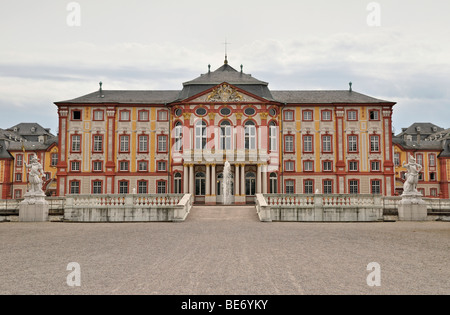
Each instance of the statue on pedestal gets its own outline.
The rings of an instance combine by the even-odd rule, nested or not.
[[[29,194],[36,194],[40,195],[44,193],[42,189],[42,184],[43,182],[42,177],[45,175],[43,171],[43,168],[36,155],[33,155],[31,159],[31,164],[27,164],[25,161],[25,167],[30,170],[29,171],[29,181],[30,185],[28,191]]]
[[[417,190],[417,186],[418,182],[419,174],[422,169],[422,167],[420,164],[416,163],[416,159],[412,156],[410,156],[409,161],[409,163],[403,163],[403,165],[402,166],[406,168],[407,172],[405,176],[406,178],[403,189],[404,189],[403,194],[404,195],[411,194],[415,195],[420,194]]]

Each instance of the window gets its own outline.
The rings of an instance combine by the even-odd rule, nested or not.
[[[358,194],[359,192],[359,181],[357,180],[350,180],[349,183],[349,193],[352,194]]]
[[[162,172],[166,171],[166,161],[158,161],[157,164],[157,171]]]
[[[349,161],[349,171],[358,171],[358,161]]]
[[[73,110],[72,113],[72,120],[81,120],[81,111],[79,110]]]
[[[370,137],[370,151],[373,152],[379,152],[380,150],[379,142],[380,138],[378,135],[373,135],[371,136]]]
[[[183,112],[181,108],[176,108],[178,109],[175,109],[174,113],[176,117],[180,117],[181,116]]]
[[[312,161],[304,161],[304,171],[307,172],[313,172],[314,170],[314,162]]]
[[[322,136],[322,151],[324,152],[331,153],[332,151],[332,136],[330,135],[326,135]]]
[[[432,197],[436,197],[438,196],[438,192],[437,188],[430,188],[430,194]]]
[[[17,173],[15,177],[16,182],[22,182],[22,173]]]
[[[119,164],[119,170],[123,172],[125,171],[129,171],[129,162],[127,161],[120,161]]]
[[[197,172],[195,176],[195,192],[196,196],[203,196],[205,195],[206,181],[206,177],[205,173],[201,172]]]
[[[313,111],[311,110],[303,110],[302,115],[303,117],[303,121],[312,121],[313,119]]]
[[[285,164],[285,170],[289,172],[291,172],[295,171],[295,162],[293,161],[286,161]]]
[[[284,113],[284,120],[287,121],[293,121],[294,119],[294,111],[292,110],[285,110]]]
[[[376,120],[374,121],[380,120],[379,113],[379,111],[377,110],[370,110],[369,113],[369,120]]]
[[[138,137],[139,145],[139,151],[140,153],[144,152],[148,152],[148,136],[146,135],[141,135]]]
[[[379,180],[372,180],[371,183],[371,193],[374,194],[381,194],[381,181]]]
[[[129,139],[130,139],[128,135],[123,135],[121,136],[120,137],[120,152],[129,152]]]
[[[245,124],[245,149],[254,150],[256,149],[256,129],[255,125],[253,121],[247,121]]]
[[[277,126],[275,122],[273,121],[269,123],[269,150],[273,152],[276,152],[277,150]]]
[[[231,125],[229,121],[224,121],[221,123],[220,132],[220,149],[223,150],[231,150],[231,146],[232,132]]]
[[[22,190],[20,189],[15,189],[14,191],[14,195],[16,199],[21,199],[22,197]]]
[[[141,194],[147,194],[148,192],[148,186],[147,188],[148,184],[147,181],[143,180],[142,181],[138,181],[138,193]]]
[[[139,161],[138,164],[138,171],[141,172],[146,172],[148,169],[148,162],[146,161]]]
[[[182,192],[182,175],[179,173],[175,173],[174,178],[174,193],[177,194],[181,194]]]
[[[57,166],[58,162],[58,153],[52,153],[51,156],[51,166],[53,167]]]
[[[275,108],[271,108],[269,111],[269,115],[273,117],[275,117],[277,114],[277,110]]]
[[[417,164],[421,164],[419,165],[423,166],[423,154],[421,153],[417,153],[416,156],[416,160]]]
[[[332,161],[323,161],[323,171],[324,171],[328,172],[333,171],[333,165]]]
[[[103,150],[103,136],[101,135],[94,135],[93,138],[93,151],[96,152],[102,152]]]
[[[149,121],[149,111],[147,110],[140,110],[138,113],[138,120],[141,121]]]
[[[314,184],[313,180],[305,180],[304,183],[304,193],[307,194],[313,194],[314,192]]]
[[[398,153],[394,153],[394,165],[398,167],[399,165],[400,167],[400,154]]]
[[[128,181],[119,181],[119,194],[128,194],[128,188],[129,184]]]
[[[158,113],[158,121],[168,121],[168,111],[166,110],[159,110]]]
[[[223,107],[220,111],[220,114],[223,116],[229,116],[231,113],[231,109],[227,107]]]
[[[256,177],[255,173],[251,172],[249,172],[246,174],[245,181],[245,188],[246,194],[247,196],[251,196],[255,195],[256,187]]]
[[[21,154],[17,154],[16,157],[16,167],[22,167],[23,165],[23,155]]]
[[[436,173],[434,172],[430,172],[429,175],[429,180],[432,181],[436,181]]]
[[[175,140],[174,147],[175,152],[179,152],[182,151],[182,124],[181,122],[177,122],[175,125],[174,136]]]
[[[294,136],[290,135],[286,135],[284,139],[285,139],[285,152],[294,152]]]
[[[103,193],[102,188],[102,181],[93,181],[92,186],[92,193],[95,194],[101,194]]]
[[[104,112],[101,110],[94,110],[93,115],[94,121],[100,121],[104,120]]]
[[[165,194],[166,192],[166,181],[157,181],[157,194]]]
[[[270,179],[270,193],[275,194],[277,193],[278,189],[277,178],[277,174],[275,173],[271,173],[269,177]]]
[[[371,161],[371,171],[377,172],[380,171],[380,161]]]
[[[70,184],[70,194],[80,194],[80,182],[78,181],[71,181]]]
[[[295,184],[294,180],[286,180],[285,183],[285,193],[288,194],[294,194],[295,192]]]
[[[436,155],[434,154],[429,154],[429,166],[431,167],[435,167],[436,165]]]
[[[71,146],[72,152],[81,152],[81,135],[72,135],[72,144]]]
[[[130,121],[130,111],[126,110],[122,110],[121,112],[120,110],[120,121]]]
[[[244,111],[245,115],[249,116],[253,116],[256,112],[256,110],[254,108],[250,107],[246,108]]]
[[[101,172],[102,170],[102,161],[93,161],[93,171],[96,172]]]
[[[202,121],[198,121],[195,126],[195,149],[198,150],[205,149],[206,147],[207,140],[206,129],[206,122]]]
[[[313,152],[313,136],[309,135],[305,135],[303,138],[303,151],[306,152]]]
[[[347,113],[347,120],[352,121],[356,121],[357,119],[357,111],[353,110],[349,110]]]
[[[197,108],[195,112],[197,116],[205,116],[207,114],[207,110],[205,108],[201,107],[199,108]]]
[[[167,136],[163,135],[159,135],[158,138],[158,152],[167,152]]]
[[[329,110],[324,110],[321,112],[322,116],[322,121],[331,121],[332,112]]]
[[[79,172],[80,170],[80,161],[72,161],[71,164],[71,171],[75,172]]]
[[[328,179],[323,181],[323,194],[332,194],[333,192],[333,181]]]
[[[358,136],[354,135],[350,135],[349,137],[348,135],[348,152],[352,152],[353,153],[358,152]]]

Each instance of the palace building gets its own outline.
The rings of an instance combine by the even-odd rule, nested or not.
[[[395,190],[391,118],[394,102],[377,99],[349,89],[328,91],[275,91],[269,89],[269,84],[243,72],[230,67],[226,58],[224,64],[216,70],[208,72],[190,81],[183,83],[182,90],[103,90],[101,82],[99,90],[72,100],[57,102],[59,121],[59,156],[57,168],[57,195],[76,194],[105,194],[144,193],[148,194],[189,193],[194,194],[196,203],[214,204],[222,202],[221,184],[224,179],[224,163],[230,162],[233,203],[240,204],[252,202],[256,193],[293,194],[332,193],[393,195]]]

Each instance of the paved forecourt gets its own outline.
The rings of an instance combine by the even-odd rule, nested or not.
[[[222,206],[218,207],[195,206],[186,221],[182,223],[0,223],[0,262],[2,269],[0,276],[0,294],[234,294],[408,294],[450,294],[450,267],[450,222],[328,223],[260,223],[253,207]],[[66,278],[77,269],[66,268],[71,261],[80,265],[80,286],[70,287]],[[369,286],[367,281],[373,271],[366,268],[372,261],[379,264],[380,286]]]

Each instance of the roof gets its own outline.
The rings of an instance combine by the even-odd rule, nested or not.
[[[58,143],[58,137],[51,137],[50,139],[44,142],[35,141],[17,142],[10,142],[9,149],[7,150],[12,151],[19,151],[23,150],[24,147],[26,151],[31,151],[46,150],[51,146]]]
[[[393,137],[393,143],[399,145],[406,150],[433,150],[440,151],[443,149],[441,141],[406,141],[403,138],[399,137]]]
[[[130,104],[165,104],[173,101],[178,98],[180,91],[170,90],[132,90],[102,90],[103,97],[100,97],[100,90],[71,100],[57,102],[54,104],[63,103],[83,103],[90,104],[107,103]]]
[[[363,103],[377,104],[384,103],[393,103],[388,101],[374,98],[354,91],[342,90],[324,90],[322,91],[271,91],[272,94],[275,100],[283,103],[294,104],[329,104],[344,103],[342,104],[354,103],[358,104]]]
[[[21,123],[7,129],[7,131],[17,133],[15,134],[19,135],[23,137],[30,136],[38,136],[43,135],[52,136],[54,135],[50,133],[50,128],[44,128],[40,125],[37,123]]]
[[[9,159],[13,158],[11,154],[10,154],[6,148],[6,142],[7,140],[0,139],[0,159]]]
[[[430,135],[444,130],[444,129],[434,124],[427,122],[416,122],[407,128],[403,128],[402,132],[401,133],[397,135],[397,137],[401,137],[405,135],[416,135],[420,132],[421,135]]]

